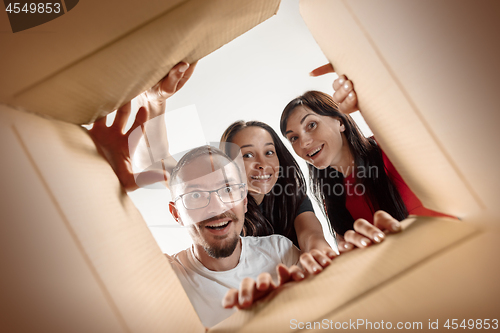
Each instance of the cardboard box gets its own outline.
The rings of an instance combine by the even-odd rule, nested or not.
[[[29,33],[1,34],[0,95],[1,178],[2,182],[0,253],[2,272],[0,280],[1,332],[205,332],[181,286],[133,204],[124,193],[108,164],[97,153],[91,139],[80,126],[107,114],[163,77],[174,64],[201,58],[275,13],[279,1],[200,1],[99,2],[89,0],[49,24],[52,32],[44,36]],[[498,319],[500,264],[498,260],[499,177],[497,170],[500,160],[495,134],[498,124],[496,80],[500,77],[497,2],[419,1],[301,0],[301,12],[309,28],[328,59],[355,82],[363,115],[383,148],[405,180],[426,206],[460,217],[460,221],[441,218],[408,218],[404,232],[387,238],[383,245],[341,256],[322,274],[286,289],[248,311],[240,311],[208,332],[285,332],[298,330],[343,329],[344,322],[363,330],[380,329],[382,319],[394,329],[398,323],[421,323],[423,331],[436,327],[444,332],[446,319]],[[8,22],[1,19],[0,29],[8,30]]]

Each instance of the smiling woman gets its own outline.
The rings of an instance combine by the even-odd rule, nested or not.
[[[239,146],[243,158],[249,190],[248,199],[248,211],[245,218],[245,235],[262,236],[273,234],[282,234],[291,240],[304,251],[318,250],[332,258],[335,254],[325,239],[320,223],[316,217],[310,201],[306,193],[306,186],[304,177],[297,163],[273,129],[265,123],[254,121],[247,122],[237,121],[228,127],[221,138],[221,148],[232,157],[237,155]]]
[[[289,102],[282,113],[280,126],[282,134],[290,141],[295,152],[308,163],[311,186],[316,199],[329,219],[332,229],[341,236],[352,231],[356,220],[363,219],[373,223],[375,211],[383,210],[398,220],[404,220],[409,214],[432,216],[442,216],[444,215],[425,208],[417,197],[409,188],[373,138],[364,137],[357,125],[350,116],[339,111],[339,105],[327,94],[316,91],[309,91]],[[352,90],[352,83],[342,76],[339,80]]]
[[[271,191],[271,190],[276,183],[279,175],[279,160],[276,152],[276,148],[272,137],[263,127],[255,126],[249,126],[236,133],[232,139],[232,142],[240,147],[247,171],[247,183],[254,198],[258,204],[262,203],[265,194]]]
[[[324,169],[333,163],[345,169],[349,169],[353,163],[351,155],[346,141],[346,137],[341,134],[345,132],[346,126],[339,119],[330,117],[322,117],[305,106],[298,106],[290,116],[288,123],[286,135],[298,156],[320,169]]]

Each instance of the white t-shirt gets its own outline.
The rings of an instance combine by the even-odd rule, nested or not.
[[[273,235],[262,237],[242,237],[242,249],[238,265],[233,269],[226,271],[213,271],[208,269],[199,262],[194,255],[192,247],[180,252],[169,258],[171,264],[190,300],[202,322],[207,327],[211,327],[228,317],[235,312],[237,308],[227,309],[222,308],[222,300],[229,289],[233,288],[237,289],[244,278],[249,277],[255,280],[260,273],[266,272],[270,273],[276,283],[277,281],[276,267],[280,262],[288,267],[298,263],[300,252],[289,239],[280,235]]]

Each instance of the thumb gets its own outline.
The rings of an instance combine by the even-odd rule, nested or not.
[[[165,78],[161,82],[159,86],[159,95],[166,99],[176,92],[178,89],[178,85],[181,80],[188,69],[190,65],[184,62],[181,62],[173,67]]]
[[[328,73],[332,73],[335,72],[335,71],[332,64],[330,63],[329,63],[312,70],[309,74],[309,75],[315,77],[323,75]]]

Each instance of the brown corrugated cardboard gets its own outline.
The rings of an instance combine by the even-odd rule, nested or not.
[[[339,72],[348,74],[355,84],[362,113],[377,139],[407,183],[427,207],[463,217],[481,210],[498,210],[500,178],[496,167],[500,162],[500,154],[495,136],[500,117],[495,111],[496,101],[496,79],[500,74],[500,68],[494,60],[500,58],[500,47],[495,37],[499,28],[496,14],[499,10],[498,2],[486,1],[480,6],[468,1],[425,1],[413,2],[387,1],[332,1],[310,0],[301,2],[301,12],[309,28],[325,54]]]
[[[9,99],[18,93],[68,67],[97,52],[108,45],[122,38],[126,34],[138,29],[145,24],[166,13],[183,0],[171,1],[152,0],[145,6],[141,2],[129,1],[80,1],[75,10],[47,23],[19,33],[12,34],[7,16],[2,14],[0,18],[1,40],[3,47],[0,55],[2,72],[4,76],[1,80],[0,96],[2,101]]]
[[[2,106],[0,111],[2,128],[2,151],[10,156],[3,165],[2,174],[8,182],[3,186],[2,215],[2,252],[2,305],[6,316],[17,320],[7,322],[14,332],[28,332],[30,327],[37,327],[41,330],[54,332],[99,331],[136,332],[163,332],[167,329],[184,329],[195,332],[204,330],[173,271],[154,240],[142,218],[120,185],[109,165],[97,154],[93,142],[80,126],[46,119],[18,111],[10,110]],[[36,234],[26,233],[35,228]],[[184,321],[187,316],[195,320]]]
[[[12,122],[5,118],[5,108],[2,108],[0,143],[3,156],[7,156],[2,163],[2,199],[0,203],[1,224],[0,241],[2,272],[0,288],[2,320],[0,326],[1,332],[51,332],[71,331],[74,327],[81,332],[96,331],[102,329],[111,332],[124,332],[123,318],[118,317],[89,266],[71,232],[66,228],[64,219],[47,190],[46,183],[39,177],[30,157],[25,154],[23,145],[18,139],[12,127]]]
[[[84,1],[65,15],[43,25],[15,34],[1,34],[0,43],[6,51],[1,54],[0,65],[3,74],[0,80],[0,102],[77,124],[90,123],[116,109],[160,80],[177,62],[184,61],[191,63],[210,53],[277,12],[279,1],[194,0],[154,1],[146,6],[141,2],[108,1],[103,7],[101,1]],[[8,30],[6,21],[1,27]],[[94,27],[88,31],[89,21]]]
[[[497,282],[500,275],[500,263],[484,253],[499,253],[500,247],[497,241],[499,233],[487,233],[481,232],[466,240],[462,243],[425,262],[388,283],[376,288],[359,302],[352,302],[325,317],[334,322],[345,322],[350,320],[363,319],[370,322],[391,321],[395,328],[398,322],[406,323],[421,322],[423,328],[426,332],[429,327],[429,320],[434,323],[437,319],[440,330],[445,331],[444,325],[448,319],[457,319],[459,325],[464,321],[483,319],[483,328],[485,318],[498,319],[498,295],[500,295],[500,287]],[[360,329],[367,328],[365,323]]]
[[[380,288],[391,284],[428,261],[440,257],[470,239],[477,236],[481,231],[471,225],[449,219],[420,217],[404,221],[405,229],[401,234],[388,236],[383,245],[372,247],[362,251],[354,251],[336,258],[325,271],[311,279],[298,283],[294,287],[277,294],[269,303],[254,307],[251,311],[239,312],[213,328],[212,332],[255,332],[259,331],[274,332],[287,332],[293,330],[294,323],[319,321],[330,316],[353,304],[364,303],[364,298]],[[383,315],[388,316],[391,314],[381,311]]]

